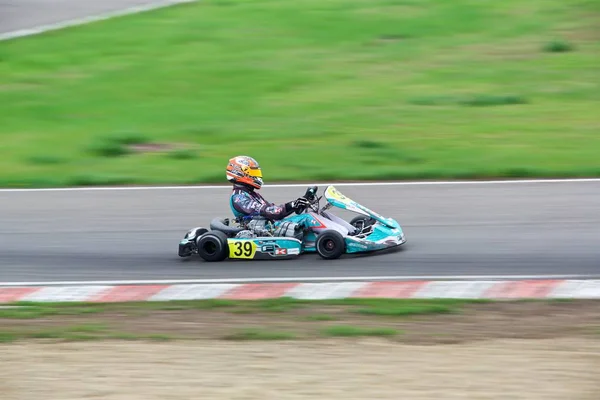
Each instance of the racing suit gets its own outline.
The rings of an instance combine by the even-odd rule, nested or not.
[[[302,197],[294,201],[279,205],[269,202],[253,189],[244,185],[235,184],[230,199],[230,206],[233,213],[238,220],[244,225],[248,222],[247,226],[258,234],[262,234],[268,225],[273,227],[273,236],[289,236],[301,239],[303,235],[302,230],[302,224],[289,221],[281,221],[302,206],[308,204],[306,199]],[[268,223],[275,220],[275,224]]]
[[[240,219],[246,216],[251,217],[261,216],[270,220],[280,220],[286,217],[295,211],[296,202],[289,202],[284,204],[278,205],[269,202],[263,198],[260,194],[249,187],[235,184],[230,199],[230,205],[234,215]]]

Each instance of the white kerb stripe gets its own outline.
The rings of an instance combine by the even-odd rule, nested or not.
[[[301,284],[287,291],[283,296],[299,299],[313,300],[328,299],[339,299],[352,297],[355,292],[369,283],[363,282],[345,282],[343,283],[307,283]]]
[[[412,295],[413,298],[452,298],[475,299],[482,298],[485,292],[495,285],[502,283],[501,281],[440,281],[438,282],[428,282]]]
[[[523,184],[544,184],[567,183],[600,183],[600,178],[585,178],[577,179],[545,179],[509,180],[463,181],[459,180],[453,181],[400,181],[378,182],[333,182],[329,183],[325,182],[300,183],[278,184],[268,184],[263,186],[264,189],[273,188],[295,188],[316,185],[320,187],[331,185],[338,187],[358,187],[381,186],[409,186],[474,185],[500,185]],[[51,192],[74,191],[121,191],[154,190],[158,191],[165,190],[212,190],[217,189],[230,190],[232,186],[224,184],[222,185],[200,185],[178,186],[106,186],[74,187],[36,188],[10,188],[0,189],[0,192]]]
[[[560,298],[576,298],[583,299],[588,298],[592,299],[596,298],[600,298],[600,280],[567,280],[556,287],[547,297]]]
[[[225,293],[240,286],[240,284],[207,284],[185,285],[174,285],[164,289],[150,297],[148,301],[188,300],[213,299],[219,297]]]
[[[91,298],[114,288],[114,286],[68,286],[66,287],[46,287],[27,295],[20,299],[21,301],[44,302],[82,302],[89,301]]]

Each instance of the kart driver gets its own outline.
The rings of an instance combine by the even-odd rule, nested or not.
[[[262,172],[260,167],[256,160],[251,157],[245,156],[237,156],[229,160],[226,170],[226,177],[233,185],[233,191],[230,198],[230,206],[236,218],[241,219],[245,217],[263,217],[269,220],[281,220],[297,210],[302,210],[309,204],[307,198],[301,197],[288,203],[277,205],[266,200],[255,190],[259,189],[263,186]]]

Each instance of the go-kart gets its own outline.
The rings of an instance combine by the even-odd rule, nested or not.
[[[178,256],[189,257],[196,254],[206,261],[222,261],[226,259],[286,259],[296,257],[303,253],[318,253],[323,259],[336,259],[345,254],[370,252],[399,246],[405,243],[406,239],[400,224],[394,219],[386,218],[345,196],[332,185],[326,187],[323,196],[317,196],[317,186],[308,187],[304,197],[308,200],[308,205],[279,221],[272,221],[262,218],[234,219],[235,225],[230,225],[230,218],[214,218],[210,224],[210,230],[203,227],[197,227],[189,230],[179,244]],[[333,207],[360,214],[348,222],[328,210]],[[320,208],[320,201],[324,195],[327,204]]]

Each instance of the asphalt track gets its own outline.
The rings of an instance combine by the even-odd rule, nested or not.
[[[322,260],[316,255],[305,255],[293,260],[279,261],[227,261],[220,263],[206,263],[198,259],[180,259],[176,254],[178,242],[187,229],[207,224],[213,216],[228,216],[228,188],[181,188],[140,190],[0,191],[0,282],[184,279],[387,276],[536,275],[600,275],[600,181],[594,182],[531,183],[448,185],[350,186],[337,187],[345,194],[387,216],[397,218],[405,228],[408,243],[397,251],[361,257],[347,257],[331,261]],[[270,201],[283,202],[304,193],[304,187],[265,187],[263,193]]]
[[[66,21],[80,19],[101,14],[110,13],[132,7],[137,7],[161,2],[166,0],[103,0],[99,1],[87,0],[0,0],[0,34],[16,31],[30,29],[40,26],[60,23]]]
[[[320,260],[317,255],[307,255],[295,260],[264,262],[229,262],[210,264],[195,260],[181,260],[176,256],[177,243],[188,228],[205,224],[215,215],[228,215],[228,189],[171,189],[88,191],[0,191],[0,282],[181,279],[350,277],[397,276],[600,275],[600,181],[576,182],[451,185],[370,186],[340,187],[343,192],[379,212],[400,219],[409,241],[400,251],[329,261]],[[0,0],[0,34],[52,24],[151,3],[147,0],[11,0]],[[302,193],[302,188],[271,188],[264,189],[264,194],[274,201],[286,201]]]

